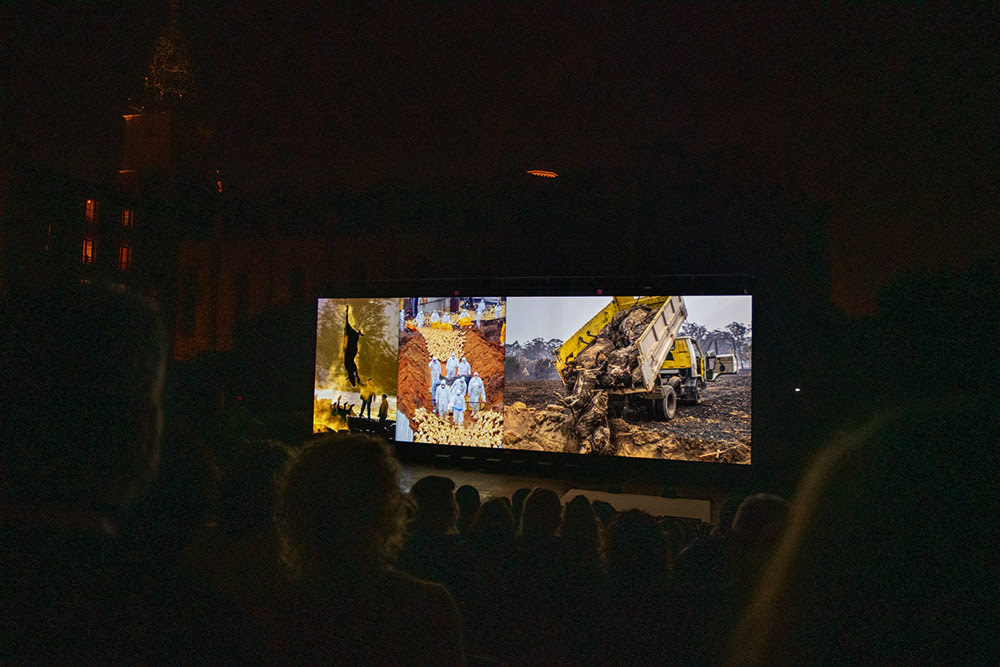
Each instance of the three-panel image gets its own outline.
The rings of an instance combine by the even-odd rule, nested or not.
[[[397,441],[488,448],[748,464],[751,460],[752,296],[566,296],[562,297],[438,296],[320,299],[318,303],[313,431],[355,430]]]

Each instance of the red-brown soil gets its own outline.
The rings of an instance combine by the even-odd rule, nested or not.
[[[430,389],[431,378],[429,365],[430,359],[425,339],[418,333],[407,330],[401,334],[399,350],[399,370],[397,396],[397,409],[412,420],[417,408],[422,407],[432,411],[433,405]]]
[[[477,330],[470,329],[465,332],[463,352],[473,371],[478,373],[483,380],[487,398],[486,407],[491,408],[503,406],[504,400],[504,349],[496,342],[492,342],[483,338]]]

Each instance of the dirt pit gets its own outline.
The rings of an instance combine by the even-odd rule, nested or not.
[[[416,331],[408,330],[401,333],[399,352],[399,377],[397,393],[397,408],[410,420],[415,419],[416,411],[421,408],[433,412],[433,398],[431,394],[431,371],[429,366],[432,348],[440,351],[455,352],[457,358],[465,357],[474,373],[478,373],[483,380],[486,397],[482,410],[501,409],[504,402],[504,350],[498,343],[483,339],[478,330],[470,329],[465,331],[432,329],[427,328]],[[448,356],[438,356],[443,374]]]
[[[702,392],[702,402],[698,405],[679,405],[674,420],[656,421],[645,411],[626,410],[622,418],[610,417],[607,424],[618,456],[697,461],[713,461],[747,464],[751,461],[750,397],[751,373],[722,376]],[[506,383],[505,447],[576,453],[580,451],[580,442],[572,432],[572,418],[563,408],[558,397],[567,393],[561,381],[523,381]]]

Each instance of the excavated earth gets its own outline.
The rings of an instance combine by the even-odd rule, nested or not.
[[[653,419],[646,410],[626,410],[622,418],[609,417],[611,436],[618,455],[634,457],[700,461],[718,461],[732,463],[751,463],[751,373],[722,376],[703,391],[701,405],[679,404],[674,420],[660,421]],[[561,381],[522,381],[507,383],[504,425],[504,447],[578,453],[581,444],[573,433],[571,418],[560,403],[559,396],[567,393]]]
[[[476,329],[456,330],[434,330],[427,328],[416,331],[407,330],[401,334],[399,352],[399,377],[397,407],[409,420],[419,441],[449,444],[470,444],[478,446],[497,446],[500,442],[501,411],[504,401],[504,383],[503,348],[496,342],[484,339]],[[454,351],[458,357],[465,356],[472,369],[483,378],[487,399],[482,407],[482,419],[473,418],[471,410],[461,430],[453,424],[450,417],[442,420],[433,415],[433,403],[430,391],[431,380],[429,347],[435,348],[443,367],[448,355]]]

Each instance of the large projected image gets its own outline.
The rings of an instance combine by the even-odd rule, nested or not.
[[[399,339],[399,327],[396,321],[401,299],[319,299],[317,316],[317,346],[315,368],[313,432],[348,430],[365,432],[393,438],[397,413],[397,350]]]
[[[751,463],[752,305],[751,296],[710,296],[406,297],[362,299],[320,299],[318,306],[313,431],[357,430],[404,442],[638,458],[745,464]]]
[[[503,444],[505,448],[709,462],[713,461],[746,464],[751,462],[751,422],[752,312],[750,296],[531,297],[509,298],[505,349],[506,383]]]
[[[505,299],[501,297],[420,297],[403,300],[399,312],[400,323],[399,346],[399,413],[395,439],[401,441],[501,448],[504,393],[504,363]]]

